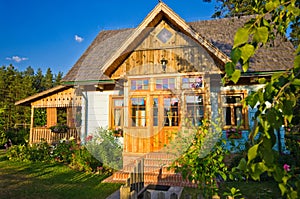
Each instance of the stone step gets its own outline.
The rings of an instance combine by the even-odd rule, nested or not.
[[[168,168],[176,158],[174,155],[161,152],[153,152],[147,154],[143,157],[144,161],[144,184],[154,184],[174,186],[196,187],[197,185],[185,179],[183,179],[181,174],[175,173],[174,169],[170,169]],[[115,173],[110,177],[104,180],[103,182],[121,183],[125,183],[129,177],[131,172],[133,172],[137,164],[138,160],[132,162],[132,164],[126,166],[121,170]]]

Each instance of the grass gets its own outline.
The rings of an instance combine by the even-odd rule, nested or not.
[[[58,199],[63,198],[72,198],[76,199],[85,198],[105,198],[120,188],[120,184],[102,183],[100,182],[107,176],[103,176],[95,174],[89,174],[75,171],[64,165],[57,163],[39,163],[7,161],[4,150],[0,150],[0,198],[6,198],[17,199],[22,198],[39,199],[41,198],[46,199],[54,198]],[[259,198],[260,199],[280,198],[280,191],[276,183],[272,181],[268,181],[254,182],[250,181],[248,182],[226,182],[221,186],[220,193],[229,192],[230,188],[233,187],[239,188],[245,199]],[[184,188],[181,198],[186,198],[186,195],[190,195],[192,198],[196,198],[199,193],[199,190],[188,188]]]
[[[16,198],[31,198],[29,199],[41,198],[45,199],[52,198],[58,199],[63,198],[105,198],[115,191],[120,187],[120,184],[100,183],[107,176],[103,176],[96,174],[89,174],[75,171],[64,165],[56,163],[42,163],[20,162],[8,161],[5,157],[5,152],[0,149],[0,198],[9,198],[13,199]]]

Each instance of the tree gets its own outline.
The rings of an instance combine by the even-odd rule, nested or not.
[[[277,0],[273,1],[259,0],[261,1],[241,0],[217,0],[218,5],[216,6],[216,10],[212,17],[215,18],[241,16],[247,15],[264,14],[264,13],[273,15],[268,11],[272,11],[272,5],[279,9],[279,4],[284,6],[289,13],[285,13],[288,15],[282,15],[283,18],[277,21],[281,23],[284,21],[285,24],[278,24],[278,30],[281,29],[281,26],[290,26],[291,30],[290,37],[291,42],[296,46],[300,45],[299,44],[299,40],[300,34],[299,23],[300,17],[296,15],[297,14],[293,12],[298,12],[293,8],[299,8],[300,2],[295,0],[289,1],[281,1]],[[283,8],[281,14],[285,12]],[[265,9],[259,9],[264,8]],[[286,27],[283,28],[286,29]]]
[[[277,161],[281,154],[273,149],[276,142],[276,133],[278,136],[278,131],[281,126],[290,127],[294,114],[293,110],[297,103],[300,97],[299,91],[300,89],[300,51],[299,44],[296,44],[294,65],[290,70],[280,73],[274,74],[268,82],[266,79],[260,79],[260,83],[265,83],[265,87],[252,94],[246,99],[245,104],[253,107],[257,106],[255,127],[251,133],[252,140],[255,144],[248,150],[247,159],[242,159],[238,168],[256,180],[260,180],[260,175],[267,172],[270,175],[277,181],[283,195],[289,198],[296,198],[300,197],[300,176],[293,172],[294,168],[293,165],[281,164]],[[231,62],[227,63],[225,67],[226,75],[223,82],[232,81],[236,83],[239,79],[242,72],[246,72],[249,67],[249,60],[260,47],[267,45],[269,41],[276,37],[285,35],[289,25],[298,23],[300,13],[299,4],[296,0],[284,1],[275,0],[273,1],[251,1],[251,5],[246,1],[238,1],[236,5],[241,5],[246,2],[241,14],[248,13],[254,14],[252,20],[248,21],[244,26],[238,29],[234,38],[234,43],[231,54]],[[242,66],[242,71],[236,68],[237,64]],[[259,134],[259,140],[253,139]],[[236,11],[239,12],[239,6]]]
[[[48,68],[46,74],[44,78],[43,85],[45,89],[45,90],[49,89],[53,87],[53,76],[52,72],[50,68]]]
[[[54,82],[54,86],[60,85],[61,83],[61,81],[63,77],[63,73],[61,72],[59,72],[56,76],[55,74]]]

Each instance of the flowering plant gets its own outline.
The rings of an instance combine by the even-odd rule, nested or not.
[[[226,137],[232,139],[237,139],[241,138],[242,134],[242,131],[239,130],[235,128],[232,127],[226,130]]]
[[[112,130],[113,135],[116,137],[123,137],[123,129],[122,129],[118,127],[116,127],[116,128]]]
[[[67,133],[69,129],[69,127],[65,124],[59,124],[55,125],[48,128],[51,129],[52,132],[57,133]]]

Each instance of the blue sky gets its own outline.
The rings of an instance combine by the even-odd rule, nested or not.
[[[97,0],[0,0],[0,66],[12,64],[21,71],[30,66],[36,71],[41,67],[44,73],[48,67],[56,74],[59,70],[65,74],[72,67],[100,31],[113,29],[130,28],[136,27],[157,4],[159,0],[131,0],[127,1],[115,0],[109,0],[105,1]],[[165,0],[163,1],[185,20],[188,22],[192,21],[209,19],[214,12],[214,3],[206,3],[201,0]]]

